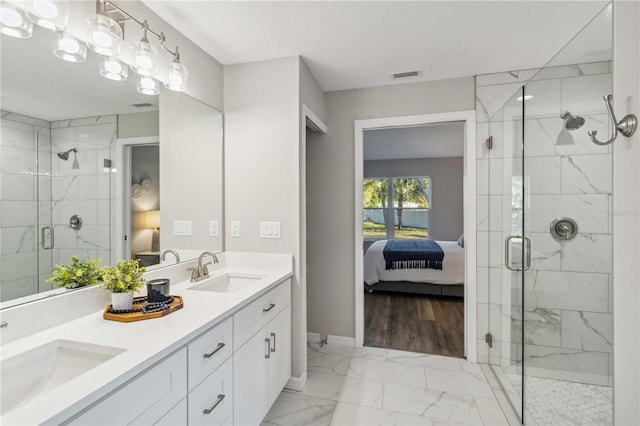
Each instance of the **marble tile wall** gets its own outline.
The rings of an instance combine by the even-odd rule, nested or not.
[[[520,352],[525,344],[525,365],[529,365],[528,374],[601,385],[610,385],[613,329],[610,298],[612,231],[610,208],[612,200],[611,147],[592,144],[586,132],[595,129],[605,139],[610,127],[602,97],[613,89],[609,62],[594,63],[544,69],[525,87],[525,93],[534,97],[526,105],[525,119],[509,119],[522,113],[516,102],[509,102],[511,107],[500,111],[501,106],[538,70],[530,70],[478,76],[476,80],[477,141],[478,287],[478,350],[480,361],[516,367],[522,363]],[[511,177],[521,175],[523,160],[516,155],[523,127],[525,142],[524,169],[525,201],[525,230],[532,242],[532,267],[525,275],[523,291],[521,280],[504,268],[504,237],[518,229],[512,215],[511,184],[520,184]],[[558,216],[572,217],[579,225],[579,233],[575,239],[567,242],[557,242],[549,233],[549,223]],[[559,113],[567,110],[586,119],[584,126],[576,131],[565,130]],[[484,334],[491,330],[495,342],[491,351],[484,342]],[[489,152],[484,143],[490,132],[495,147]],[[495,112],[499,120],[488,123]],[[523,318],[525,324],[523,337],[520,331]],[[524,308],[521,302],[524,291]]]
[[[2,111],[1,123],[0,160],[1,164],[0,187],[0,261],[2,268],[0,279],[0,302],[51,289],[52,285],[45,283],[54,264],[60,262],[68,262],[72,253],[84,258],[101,257],[106,265],[114,258],[111,242],[115,234],[112,189],[114,188],[113,175],[103,172],[103,158],[112,158],[115,151],[116,116],[110,116],[50,122]],[[53,250],[39,250],[41,227],[50,225],[55,229],[55,246]],[[68,225],[71,214],[80,214],[83,219],[83,229],[74,232]],[[75,157],[72,152],[67,161],[60,160],[56,154],[74,147],[78,147],[77,160],[78,169],[73,168]]]

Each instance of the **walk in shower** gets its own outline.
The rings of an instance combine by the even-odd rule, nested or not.
[[[612,145],[598,145],[592,141],[589,132],[597,131],[597,139],[607,141],[613,129],[603,97],[612,93],[612,40],[611,7],[607,6],[544,67],[536,72],[489,120],[490,145],[485,160],[488,183],[487,197],[489,217],[487,231],[478,235],[479,248],[485,239],[488,247],[488,319],[491,344],[488,360],[516,411],[526,425],[571,424],[612,424],[613,329],[612,282]]]

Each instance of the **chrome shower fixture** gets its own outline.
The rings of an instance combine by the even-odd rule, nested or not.
[[[576,130],[580,128],[584,125],[585,121],[584,117],[577,116],[573,116],[570,112],[566,111],[562,113],[561,112],[560,117],[566,121],[564,125],[566,129],[571,131]]]
[[[63,152],[61,152],[57,153],[57,156],[61,159],[65,161],[67,161],[69,157],[70,152],[78,153],[78,149],[77,148],[73,148]]]

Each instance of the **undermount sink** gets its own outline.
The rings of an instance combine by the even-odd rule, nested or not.
[[[264,278],[264,275],[245,274],[237,273],[226,273],[221,275],[212,277],[201,283],[190,288],[192,290],[207,291],[223,293],[235,293],[246,289],[252,284]]]
[[[2,361],[0,365],[1,387],[0,414],[5,414],[23,405],[39,395],[49,392],[125,351],[125,349],[67,340],[56,340]]]

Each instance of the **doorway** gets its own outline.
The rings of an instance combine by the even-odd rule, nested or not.
[[[365,320],[364,303],[365,294],[363,286],[365,281],[363,250],[365,240],[363,229],[364,217],[363,213],[364,149],[365,131],[428,125],[438,123],[461,122],[464,127],[463,172],[463,229],[465,236],[464,264],[463,268],[464,284],[461,290],[464,296],[464,355],[472,362],[476,362],[476,351],[475,342],[476,338],[475,321],[476,312],[475,263],[475,192],[475,161],[466,161],[475,157],[475,111],[463,111],[459,112],[398,117],[355,121],[355,242],[354,246],[355,254],[355,336],[357,348],[364,345],[364,324]]]

